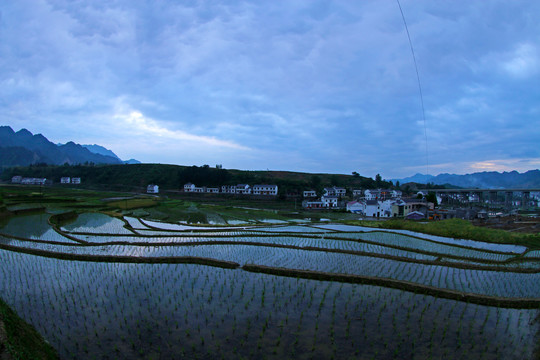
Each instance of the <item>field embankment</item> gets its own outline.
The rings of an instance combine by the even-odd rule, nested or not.
[[[348,225],[355,225],[387,229],[410,230],[410,231],[451,238],[464,239],[496,243],[501,243],[523,245],[533,249],[540,249],[540,233],[533,234],[508,232],[508,231],[476,226],[467,220],[453,219],[430,222],[419,222],[391,219],[393,220],[381,221],[347,220],[342,222]]]
[[[30,325],[25,322],[0,299],[0,359],[59,359],[58,355],[52,346],[45,342],[42,336]]]

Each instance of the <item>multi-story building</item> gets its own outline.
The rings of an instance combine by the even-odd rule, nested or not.
[[[336,196],[341,197],[346,195],[346,189],[341,187],[337,187],[333,186],[335,187],[324,188],[324,192],[325,192],[324,196]]]
[[[277,196],[278,194],[278,186],[276,185],[254,185],[252,191],[253,195],[266,195]]]

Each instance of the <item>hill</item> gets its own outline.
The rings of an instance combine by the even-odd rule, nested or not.
[[[91,145],[82,145],[82,146],[90,151],[95,154],[98,154],[115,158],[120,159],[114,152],[102,146],[95,144]]]
[[[429,183],[437,185],[447,184],[451,184],[458,187],[467,188],[484,188],[495,189],[518,188],[540,188],[540,170],[532,170],[522,173],[516,171],[506,172],[481,172],[462,175],[450,174],[444,173],[436,176],[420,174],[415,174],[414,176],[402,179],[393,179],[394,182],[398,181],[402,184],[410,182],[421,183],[425,184]]]
[[[119,158],[114,152],[102,146],[95,144],[91,145],[81,145],[93,153],[112,157],[117,159],[121,162],[127,164],[140,164],[140,161],[139,161],[135,159],[131,159],[124,161]]]
[[[14,176],[47,178],[56,183],[60,182],[60,177],[82,177],[83,186],[132,191],[143,191],[148,184],[158,184],[161,189],[176,190],[182,189],[184,184],[190,182],[200,186],[215,186],[245,183],[250,184],[278,184],[280,194],[301,194],[302,190],[313,189],[321,193],[324,186],[338,186],[350,188],[389,188],[393,187],[391,183],[383,180],[376,181],[371,178],[358,175],[328,174],[316,174],[280,171],[248,171],[211,168],[206,165],[201,167],[158,164],[89,165],[64,165],[60,166],[40,164],[24,167],[16,167],[5,169],[0,178],[7,182]]]
[[[106,164],[119,164],[123,162],[115,156],[106,155],[95,153],[84,147],[78,144],[71,142],[61,145],[54,144],[41,134],[34,135],[29,131],[25,129],[15,132],[10,126],[0,126],[0,167],[26,166],[41,163],[57,165],[64,164],[81,164],[85,163]]]

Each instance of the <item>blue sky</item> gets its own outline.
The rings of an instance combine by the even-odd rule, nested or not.
[[[395,0],[345,1],[65,1],[19,0],[0,2],[0,124],[43,134],[54,142],[97,143],[112,150],[123,159],[135,158],[141,161],[187,165],[222,164],[224,168],[283,170],[349,174],[354,170],[367,177],[379,173],[385,178],[405,177],[420,172],[434,175],[445,172],[461,174],[482,171],[528,170],[540,168],[540,1],[466,1],[400,0],[416,56],[424,98],[425,128],[413,58],[398,4]]]

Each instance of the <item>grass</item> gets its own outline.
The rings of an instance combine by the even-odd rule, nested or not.
[[[510,244],[523,245],[533,249],[540,249],[540,233],[534,234],[513,233],[502,230],[492,229],[475,226],[466,220],[457,219],[453,219],[423,223],[411,221],[393,219],[385,221],[364,221],[360,220],[346,221],[342,222],[349,225],[356,225],[388,229],[394,229],[407,230],[439,236],[473,240],[496,243],[505,243]]]
[[[118,208],[124,210],[128,210],[140,208],[152,207],[158,205],[158,200],[154,198],[135,198],[131,199],[121,200],[109,202],[108,201],[107,206],[113,208]]]
[[[137,197],[105,203],[101,200],[106,198],[126,196],[125,193],[51,187],[46,187],[39,189],[32,187],[0,186],[0,195],[5,205],[11,205],[23,202],[47,203],[52,201],[56,207],[61,206],[72,209],[80,207],[95,206],[103,206],[126,210],[144,209],[150,218],[172,222],[181,221],[192,223],[207,223],[207,219],[215,217],[227,220],[254,221],[266,219],[285,220],[290,220],[294,218],[325,218],[335,221],[340,221],[345,224],[391,229],[400,229],[447,237],[468,239],[489,242],[515,244],[523,245],[533,249],[540,249],[540,234],[528,234],[478,227],[465,220],[454,219],[424,223],[393,219],[382,221],[351,220],[355,215],[342,212],[306,212],[295,208],[294,202],[288,201],[246,199],[234,197],[211,197],[203,196],[187,199],[172,198],[167,199],[159,198]]]
[[[5,333],[5,337],[0,333],[0,358],[4,359],[4,355],[1,351],[6,351],[10,358],[17,359],[59,359],[58,355],[53,347],[49,345],[35,329],[20,318],[0,299],[0,319],[4,326]],[[5,341],[3,345],[1,339]]]
[[[251,202],[241,199],[235,199],[231,198],[230,201],[202,202],[198,202],[195,200],[159,198],[155,200],[147,198],[138,198],[132,194],[118,194],[127,198],[124,200],[111,200],[114,205],[114,201],[118,204],[114,209],[108,208],[112,215],[120,213],[117,209],[130,210],[121,213],[133,213],[140,211],[146,213],[149,219],[165,219],[172,222],[182,219],[190,222],[195,222],[208,218],[212,213],[226,220],[232,219],[243,220],[243,219],[255,221],[265,219],[288,220],[296,218],[308,218],[321,217],[330,219],[334,221],[339,220],[347,224],[359,225],[393,229],[405,229],[425,233],[429,233],[441,236],[473,239],[487,241],[513,243],[522,243],[526,240],[529,240],[538,247],[540,241],[538,234],[528,235],[507,233],[504,231],[481,228],[476,228],[467,221],[457,220],[440,221],[423,224],[410,221],[395,220],[362,222],[356,221],[348,221],[345,219],[358,216],[341,212],[309,212],[297,211],[291,207],[285,202],[258,201],[254,200]],[[435,300],[437,296],[442,298],[451,299],[455,298],[463,301],[463,294],[459,292],[432,290],[430,286],[416,285],[408,285],[403,281],[387,280],[383,281],[371,278],[352,275],[338,275],[331,273],[324,273],[315,271],[297,270],[292,270],[257,266],[255,265],[245,265],[244,269],[250,271],[259,271],[282,276],[290,276],[297,279],[296,284],[301,280],[310,279],[314,279],[328,281],[343,281],[346,288],[349,283],[360,283],[385,286],[390,288],[406,290],[421,294],[425,293],[433,295]],[[45,191],[44,198],[66,199],[65,204],[58,202],[55,206],[61,205],[65,209],[81,210],[81,204],[89,205],[93,203],[106,209],[110,203],[105,202],[101,199],[115,197],[111,193],[99,192],[75,191],[70,191],[64,190],[53,193],[51,188],[51,193]],[[331,335],[330,336],[332,346],[328,346],[328,349],[334,348],[333,356],[338,358],[340,354],[335,350],[340,346],[340,342],[346,330],[346,339],[355,339],[355,322],[352,323],[352,331],[349,329],[351,321],[349,318],[346,328],[342,323],[334,321],[336,310],[344,304],[336,303],[336,299],[340,299],[339,294],[330,292],[329,299],[334,299],[332,311]],[[264,288],[264,282],[262,293],[254,302],[253,298],[247,302],[244,299],[244,289],[242,283],[241,298],[243,301],[235,301],[234,304],[240,304],[238,308],[245,309],[246,313],[254,312],[259,302],[264,310],[259,313],[269,312],[267,311],[272,308],[272,301],[274,301],[274,309],[276,306],[275,299],[280,299],[284,297],[278,295],[280,291],[271,293],[269,288]],[[208,332],[205,332],[203,323],[201,323],[203,330],[202,334],[199,326],[193,327],[191,334],[187,329],[186,338],[186,346],[191,345],[193,348],[194,355],[198,355],[199,348],[204,352],[204,347],[208,347],[208,357],[212,357],[211,351],[216,351],[215,346],[212,350],[213,343]],[[270,342],[266,339],[271,339],[273,344],[276,344],[274,336],[274,326],[279,320],[272,320],[268,317],[265,324],[259,322],[255,325],[262,325],[261,340],[257,342],[257,347],[259,354],[262,352],[261,348],[268,349],[264,342]],[[223,267],[239,268],[239,264],[222,261],[217,262],[196,258],[162,258],[163,262],[179,263],[188,260],[195,263],[201,263],[212,266],[219,266],[223,263]],[[303,340],[301,330],[303,330],[302,319],[309,322],[308,318],[310,313],[305,318],[302,311],[298,325],[295,343],[292,347],[292,353],[297,355],[301,352]],[[25,342],[22,347],[23,351],[31,349],[35,346],[28,343],[30,337],[17,328],[16,330],[10,330],[12,334],[23,334],[21,339],[12,340],[8,347],[11,351],[17,347],[12,342]],[[133,261],[139,263],[155,262],[155,259],[142,259],[137,261],[127,258],[99,257],[101,258],[94,257],[93,260],[99,260],[107,262],[129,262]],[[492,299],[484,296],[474,296],[467,298],[470,303],[479,303],[493,305],[497,306],[497,300]],[[51,358],[39,354],[29,353],[13,352],[12,358]],[[298,293],[294,297],[295,308],[304,308],[304,303],[305,290],[300,301],[301,288],[299,287]],[[196,286],[195,293],[209,293],[208,304],[214,304],[214,299],[218,298],[215,291],[200,291]],[[279,351],[280,355],[286,355],[281,353],[280,346],[286,346],[287,340],[286,335],[282,340],[280,332],[277,344],[274,351]],[[384,299],[384,305],[379,314],[383,314],[382,321],[385,326],[389,324],[386,307],[386,303],[387,299]],[[248,343],[258,341],[253,338],[259,335],[249,336],[253,333],[248,330],[240,346],[241,349],[245,340]],[[200,306],[192,304],[191,311],[195,310],[195,316],[198,318],[204,318],[203,307],[201,304],[199,313],[196,312]],[[90,257],[83,257],[75,255],[69,255],[70,260],[79,260],[90,261]],[[396,330],[396,324],[399,324],[399,317],[397,323],[393,317],[392,322],[394,335],[397,331],[404,331],[398,325],[398,330]],[[228,350],[235,346],[234,352],[238,357],[236,339],[233,335],[230,335],[233,343]],[[403,340],[398,343],[398,347],[394,351],[394,357],[398,357],[400,353]],[[295,316],[291,316],[288,326],[296,328]],[[319,307],[319,315],[323,307],[324,299],[326,296],[326,291]],[[118,347],[115,344],[113,355],[118,351],[122,351],[122,346]],[[233,293],[233,289],[238,283],[235,278],[234,284],[231,284],[231,296]],[[39,202],[39,196],[36,197],[28,192],[27,198],[36,198]],[[312,351],[315,351],[317,342],[314,337]],[[155,309],[165,309],[164,312],[167,313],[167,306],[161,307],[156,306]],[[321,329],[319,337],[328,337]],[[322,311],[322,317],[328,315],[329,311]],[[148,291],[148,298],[157,298]],[[195,303],[207,303],[199,300],[198,294]],[[3,312],[3,308],[0,308],[0,318],[4,317]],[[233,327],[233,334],[237,327],[235,314],[235,323]],[[379,331],[376,333],[383,333],[379,319]],[[264,204],[272,204],[274,208],[270,207],[266,208]],[[220,297],[222,296],[224,285],[221,285]],[[169,297],[169,293],[162,297],[170,299],[175,297]],[[68,213],[58,216],[60,217],[73,215]],[[162,300],[158,295],[156,305]],[[389,304],[389,308],[392,308],[393,297]],[[208,318],[213,319],[211,314],[206,320],[206,325],[208,325]],[[220,322],[223,323],[226,318],[225,314]],[[140,349],[140,356],[144,355],[143,349]],[[356,320],[356,315],[352,314],[352,320]],[[58,322],[53,322],[51,326],[57,326]],[[519,300],[514,303],[523,306]],[[398,333],[400,340],[408,337],[403,337]],[[25,194],[20,194],[18,198],[23,198]],[[179,286],[178,288],[187,288],[190,286]],[[341,312],[337,311],[337,317],[339,318]],[[178,321],[175,330],[182,331],[182,329],[178,330]],[[194,291],[192,283],[191,287],[192,295]],[[269,237],[274,235],[268,234],[263,237]],[[219,279],[214,283],[219,286]],[[152,342],[157,340],[153,339],[149,343],[151,347]],[[328,358],[332,353],[330,352],[326,354]],[[77,201],[66,201],[71,198]],[[99,329],[95,333],[97,339]],[[257,311],[257,321],[259,321],[259,316]],[[215,337],[220,338],[220,332]],[[254,352],[249,357],[255,357]],[[537,309],[538,303],[533,304]],[[287,311],[286,323],[289,316]],[[257,284],[253,283],[253,290]],[[322,339],[324,346],[329,344],[324,342]],[[392,348],[392,343],[390,342],[390,351]],[[241,328],[242,322],[237,325]],[[75,262],[62,262],[66,264]],[[278,277],[274,276],[270,279],[275,279]],[[58,304],[55,300],[56,304],[52,304],[53,307]],[[214,334],[212,330],[212,339],[214,338]],[[325,310],[328,310],[328,305],[326,305]],[[235,275],[241,272],[235,271]],[[180,299],[184,300],[184,294]],[[168,321],[165,315],[165,323]],[[107,327],[110,327],[110,319]],[[227,343],[231,340],[227,337]],[[162,352],[160,346],[158,352]],[[292,233],[291,236],[296,235],[296,233]],[[169,337],[171,334],[171,330],[169,330]],[[216,354],[220,352],[219,347]],[[433,334],[430,340],[433,341]],[[459,341],[461,341],[459,334],[458,336]],[[300,338],[300,345],[297,343]],[[267,294],[265,299],[265,289]],[[378,299],[378,295],[373,299]],[[187,315],[185,319],[187,325]],[[2,355],[0,350],[0,360]],[[287,309],[286,304],[283,308]],[[134,342],[132,347],[135,349]],[[312,298],[309,307],[311,307]],[[318,319],[316,325],[318,328]],[[316,303],[318,298],[316,295]],[[227,313],[229,309],[227,305]],[[433,329],[437,329],[436,325]],[[148,326],[148,330],[152,329]],[[418,338],[422,339],[422,335]],[[387,345],[385,342],[385,350]],[[150,199],[152,203],[148,202]],[[168,289],[171,287],[164,287]]]

